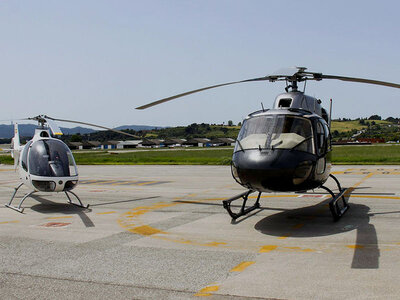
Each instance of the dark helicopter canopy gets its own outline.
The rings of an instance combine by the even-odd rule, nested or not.
[[[54,139],[40,139],[31,144],[28,156],[29,173],[36,176],[53,177],[62,177],[77,176],[77,168],[72,154],[69,148],[61,141]]]
[[[245,151],[251,149],[267,150],[274,149],[289,149],[302,151],[311,153],[315,153],[313,142],[313,133],[311,120],[301,113],[293,113],[287,110],[283,111],[279,110],[269,110],[265,112],[262,111],[251,114],[244,122],[238,136],[235,151]],[[313,115],[309,112],[308,116]]]

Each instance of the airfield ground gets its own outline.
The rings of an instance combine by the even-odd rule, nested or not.
[[[350,209],[340,221],[333,223],[327,204],[329,198],[322,189],[310,194],[264,194],[261,203],[262,208],[250,217],[233,224],[222,206],[222,200],[244,191],[232,178],[228,166],[79,166],[81,184],[74,190],[86,204],[90,204],[90,210],[67,205],[65,195],[40,193],[24,202],[24,214],[0,206],[0,299],[181,299],[246,299],[257,298],[292,299],[398,299],[400,294],[400,166],[337,166],[332,169],[344,187],[351,188]],[[0,166],[0,203],[7,203],[19,181],[11,166]],[[23,187],[15,204],[27,190]],[[334,182],[329,180],[327,185],[334,189]]]

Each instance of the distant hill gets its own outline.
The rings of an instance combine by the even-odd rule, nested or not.
[[[20,136],[23,137],[32,137],[34,134],[35,128],[38,126],[31,124],[19,124],[19,128]],[[83,127],[65,128],[62,127],[61,129],[64,134],[74,134],[78,133],[82,134],[86,134],[90,133],[95,132],[95,130]],[[1,126],[0,124],[0,138],[10,138],[14,136],[14,125],[6,125],[2,124]]]
[[[136,131],[145,130],[151,130],[163,128],[163,127],[152,126],[142,125],[123,125],[118,127],[117,127],[114,129],[120,130],[124,130],[128,129]]]
[[[62,132],[66,135],[70,135],[78,133],[82,135],[99,131],[79,126],[72,128],[67,128],[61,127]],[[30,137],[34,135],[34,131],[37,126],[33,124],[19,124],[20,137]],[[0,127],[0,138],[10,138],[14,136],[14,125],[8,125],[2,124]],[[161,127],[141,125],[125,125],[115,128],[119,130],[129,129],[137,131],[144,130],[153,130],[157,128],[161,128]]]

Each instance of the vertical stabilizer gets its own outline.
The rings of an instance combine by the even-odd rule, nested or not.
[[[14,137],[12,138],[11,145],[11,155],[14,159],[14,167],[16,168],[18,165],[19,161],[19,157],[21,149],[19,131],[18,125],[16,122],[14,125]]]

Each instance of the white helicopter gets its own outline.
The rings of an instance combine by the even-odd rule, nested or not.
[[[14,166],[18,171],[21,182],[16,188],[9,202],[5,206],[22,213],[25,208],[21,207],[24,200],[36,192],[64,192],[68,199],[68,203],[87,209],[90,205],[83,205],[79,197],[72,191],[77,185],[79,180],[78,171],[72,152],[65,143],[58,139],[51,136],[51,131],[55,136],[63,135],[60,129],[54,121],[68,122],[82,124],[101,128],[113,131],[133,137],[138,138],[128,133],[98,125],[83,122],[51,118],[45,115],[40,115],[26,120],[35,120],[40,124],[35,130],[33,138],[24,145],[21,145],[19,135],[18,124],[15,124],[14,135],[11,145],[11,154],[14,159]],[[23,196],[18,206],[11,205],[17,192],[22,185],[27,186],[31,191]],[[75,197],[78,202],[72,202],[71,195]]]

